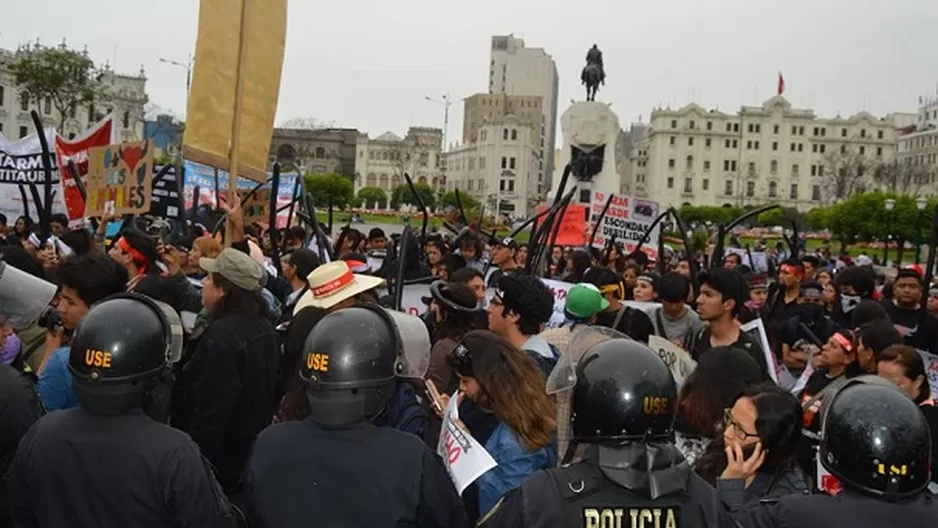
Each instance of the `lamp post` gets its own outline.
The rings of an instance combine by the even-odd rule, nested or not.
[[[164,58],[159,58],[160,62],[176,66],[182,68],[186,70],[186,88],[187,96],[190,89],[191,83],[191,74],[193,63],[193,59],[191,55],[190,56],[187,63],[183,63],[176,61],[171,60]]]
[[[888,267],[888,257],[889,241],[891,234],[891,228],[892,212],[895,207],[896,201],[891,198],[885,199],[886,219],[886,231],[884,239],[885,240],[883,255],[883,266]]]
[[[918,212],[916,223],[915,256],[915,263],[918,264],[921,262],[922,225],[925,211],[928,201],[926,197],[920,196],[915,201]]]
[[[433,98],[429,96],[424,96],[425,100],[435,103],[443,105],[444,109],[444,118],[442,136],[442,142],[440,154],[441,156],[447,152],[448,124],[448,112],[452,102],[448,94],[444,94],[440,99]],[[445,182],[447,175],[447,167],[441,165],[441,180]]]

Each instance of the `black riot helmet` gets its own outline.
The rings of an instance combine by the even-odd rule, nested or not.
[[[419,318],[398,312],[390,311],[372,303],[362,303],[328,314],[315,325],[305,341],[299,373],[306,384],[306,390],[311,409],[310,417],[316,422],[328,426],[342,426],[373,419],[383,411],[391,395],[397,377],[420,378],[425,374],[429,363],[430,340],[426,327]]]
[[[171,381],[170,368],[181,355],[183,332],[180,319],[171,307],[142,295],[130,293],[122,293],[110,297],[93,306],[79,323],[71,344],[68,368],[72,375],[75,394],[83,409],[94,415],[117,415],[136,408],[148,406],[148,397],[168,379]]]
[[[587,350],[576,366],[576,381],[573,389],[572,422],[573,439],[578,442],[595,444],[616,443],[624,441],[649,441],[670,438],[673,426],[677,395],[676,386],[670,370],[655,352],[645,344],[629,339],[617,338],[598,343]]]
[[[821,410],[822,424],[819,458],[823,466],[845,486],[868,495],[889,501],[895,501],[917,495],[927,487],[930,480],[931,443],[929,427],[917,405],[896,386],[881,378],[870,375],[854,378],[832,395],[827,396]]]

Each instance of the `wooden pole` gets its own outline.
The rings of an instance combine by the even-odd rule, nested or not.
[[[234,204],[236,199],[237,179],[239,164],[239,155],[241,135],[242,114],[245,86],[246,69],[250,14],[250,5],[253,0],[241,0],[241,21],[239,47],[239,56],[237,70],[237,79],[235,100],[229,156],[228,204]],[[231,247],[233,236],[232,223],[227,221],[226,226],[225,247]]]

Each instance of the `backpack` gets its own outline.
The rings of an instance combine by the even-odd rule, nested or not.
[[[384,412],[373,420],[374,424],[380,427],[389,427],[413,434],[426,442],[430,431],[430,417],[428,412],[417,397],[417,393],[412,384],[405,380],[398,380],[387,406]]]
[[[553,357],[547,358],[535,351],[529,350],[524,350],[535,362],[536,365],[546,378],[548,378],[556,365],[561,355],[560,350],[555,345],[548,343]]]

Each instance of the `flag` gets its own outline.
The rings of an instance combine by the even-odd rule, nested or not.
[[[777,95],[779,96],[783,95],[785,88],[785,83],[784,78],[781,72],[778,73]]]

